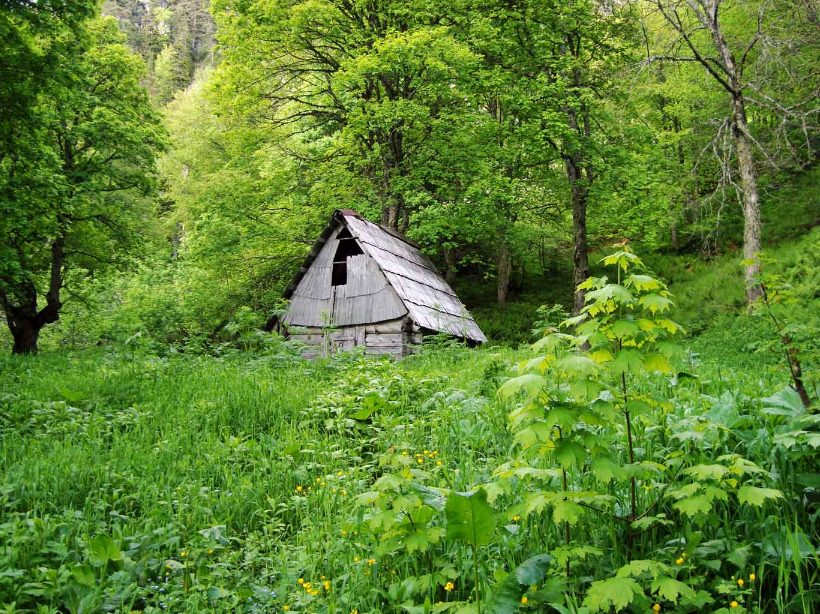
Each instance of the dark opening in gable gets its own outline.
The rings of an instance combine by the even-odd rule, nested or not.
[[[347,228],[345,228],[338,234],[338,244],[333,258],[332,279],[332,286],[337,286],[346,285],[347,281],[347,259],[352,256],[361,255],[364,253]]]

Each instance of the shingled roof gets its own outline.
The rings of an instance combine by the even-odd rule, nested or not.
[[[420,252],[419,246],[399,233],[366,220],[353,210],[336,210],[327,228],[319,238],[294,279],[285,291],[285,298],[290,298],[304,275],[338,225],[344,225],[359,244],[362,250],[374,260],[404,304],[410,316],[419,327],[441,332],[483,343],[487,339],[453,290],[436,269],[430,260]]]

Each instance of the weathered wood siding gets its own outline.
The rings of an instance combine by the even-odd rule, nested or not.
[[[415,352],[416,347],[423,341],[423,333],[411,325],[403,317],[373,325],[346,326],[329,331],[314,327],[307,327],[302,331],[290,335],[289,338],[304,343],[306,347],[302,354],[307,358],[314,358],[320,356],[326,356],[328,351],[332,354],[341,351],[345,351],[358,347],[364,346],[366,355],[390,355],[398,360]]]
[[[368,255],[353,256],[347,259],[347,284],[338,286],[331,286],[333,258],[338,246],[340,227],[332,233],[322,249],[294,290],[285,322],[291,326],[321,327],[331,323],[337,326],[358,325],[401,318],[407,313],[407,309],[396,292],[390,285],[376,262]]]
[[[331,290],[332,259],[338,242],[337,238],[340,229],[336,228],[331,234],[327,241],[298,284],[292,295],[287,315],[285,319],[286,324],[293,326],[320,327],[325,326],[332,313]]]

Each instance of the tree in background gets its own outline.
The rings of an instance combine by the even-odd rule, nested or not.
[[[196,69],[212,63],[213,48],[215,41],[215,25],[209,10],[209,0],[106,0],[103,5],[103,14],[117,19],[121,30],[126,36],[128,46],[143,58],[148,69],[146,82],[158,105],[165,105],[176,92],[188,86],[192,82]]]
[[[779,0],[747,0],[731,4],[716,0],[644,0],[646,4],[659,14],[676,36],[658,54],[648,50],[647,61],[696,62],[706,71],[715,87],[724,92],[728,100],[728,116],[721,122],[709,148],[716,151],[721,165],[720,186],[731,185],[737,190],[744,221],[743,242],[747,301],[750,305],[762,296],[763,290],[757,282],[760,266],[756,256],[762,249],[762,228],[759,187],[760,170],[764,164],[776,169],[794,165],[800,166],[812,160],[819,113],[817,80],[811,77],[820,49],[816,30],[811,21],[813,5],[811,1],[796,3]],[[756,106],[755,121],[749,119],[749,106]]]
[[[596,165],[602,165],[602,153],[608,145],[602,115],[604,93],[612,97],[618,70],[625,66],[630,39],[628,10],[597,0],[574,0],[567,2],[524,0],[509,2],[479,0],[474,3],[475,43],[481,51],[487,65],[503,78],[504,113],[512,119],[507,122],[507,132],[514,126],[516,132],[527,134],[526,141],[513,146],[512,156],[500,174],[520,174],[528,185],[524,199],[536,205],[545,186],[544,172],[538,177],[533,171],[563,166],[568,189],[567,196],[555,198],[559,202],[567,198],[571,210],[574,278],[576,288],[589,276],[587,214],[591,190],[596,177]],[[584,290],[577,290],[573,309],[578,312],[584,305]],[[493,117],[501,114],[500,96],[488,105]],[[488,147],[491,156],[505,150],[501,141]]]
[[[457,42],[445,24],[448,8],[445,3],[424,3],[411,0],[388,3],[363,3],[340,0],[243,3],[227,0],[214,4],[228,68],[222,72],[224,86],[234,92],[234,106],[246,104],[246,111],[261,125],[290,141],[290,145],[315,166],[333,161],[341,191],[353,190],[357,202],[379,212],[383,225],[406,232],[412,212],[427,191],[441,180],[426,173],[423,164],[453,136],[455,110],[467,102],[461,87],[475,58],[466,46]]]
[[[155,187],[154,164],[156,153],[164,147],[164,130],[139,81],[145,76],[142,61],[129,53],[113,19],[99,19],[80,23],[75,30],[64,29],[48,34],[62,41],[60,63],[46,74],[44,83],[31,107],[29,119],[36,142],[21,142],[4,155],[1,192],[0,299],[14,341],[14,353],[36,353],[40,329],[59,318],[66,278],[73,267],[90,269],[117,264],[120,247],[135,239],[150,216],[150,202],[138,198],[151,193]],[[46,163],[31,164],[17,152],[36,147],[38,158]],[[39,305],[39,296],[45,296],[45,305]]]

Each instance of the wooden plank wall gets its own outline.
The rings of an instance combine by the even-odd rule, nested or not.
[[[326,348],[332,353],[349,350],[355,347],[364,346],[366,355],[391,355],[397,360],[414,353],[423,339],[423,333],[412,325],[408,325],[403,317],[393,320],[372,324],[343,327],[330,331],[329,340],[324,337],[327,333],[320,328],[311,327],[297,334],[292,334],[289,338],[300,341],[306,345],[303,355],[308,359],[326,355]]]

